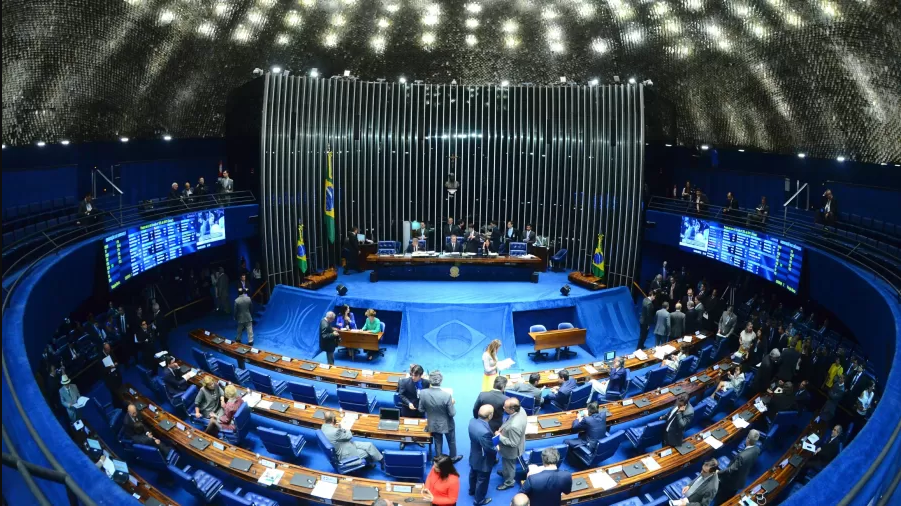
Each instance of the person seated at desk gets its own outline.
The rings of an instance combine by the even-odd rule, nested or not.
[[[335,328],[342,330],[353,330],[357,329],[357,327],[354,316],[349,305],[345,305],[337,317],[335,324]]]
[[[445,244],[444,251],[447,253],[463,253],[463,243],[457,238],[456,234],[452,234],[449,241]]]
[[[842,441],[841,437],[843,430],[842,425],[835,425],[828,439],[822,437],[818,442],[818,447],[815,456],[807,462],[807,466],[816,469],[821,469],[828,465],[838,455]]]
[[[376,318],[376,311],[373,309],[368,309],[365,313],[366,319],[361,330],[364,332],[378,333],[382,331],[380,319]],[[372,361],[379,351],[367,350],[367,360]]]
[[[573,390],[578,386],[576,380],[571,378],[567,370],[561,370],[559,373],[559,377],[563,382],[562,384],[551,388],[550,391],[546,397],[548,402],[555,402],[560,405],[566,405]]]
[[[167,395],[170,398],[178,395],[188,389],[189,385],[188,381],[183,378],[179,369],[179,366],[173,356],[167,356],[165,360],[166,364],[162,374],[162,378],[166,389]]]
[[[321,429],[325,437],[334,447],[338,460],[342,460],[356,458],[367,460],[372,464],[383,464],[383,457],[380,451],[370,442],[354,442],[352,433],[338,425],[334,412],[329,411],[324,414],[324,422]]]
[[[606,411],[599,411],[599,407],[597,402],[590,402],[587,406],[587,410],[580,410],[572,427],[573,432],[578,434],[577,438],[564,441],[572,450],[580,446],[586,446],[593,452],[599,441],[606,436]]]
[[[427,251],[426,245],[426,241],[424,239],[420,240],[415,237],[408,245],[404,253],[410,254],[417,253],[423,253]]]
[[[616,357],[613,362],[613,366],[610,370],[608,379],[604,380],[591,379],[592,390],[588,400],[590,403],[595,393],[596,392],[604,396],[608,390],[612,388],[612,391],[625,393],[626,385],[628,377],[628,372],[623,365],[624,362],[622,357]]]
[[[123,435],[134,443],[155,447],[159,449],[164,459],[170,454],[170,447],[157,438],[156,439],[143,422],[138,413],[135,405],[131,402],[127,407],[127,413],[123,421]]]
[[[118,327],[115,322],[115,316],[107,316],[106,321],[104,327],[104,331],[106,335],[108,340],[113,341],[119,341],[123,335],[119,331]]]
[[[538,383],[540,382],[540,373],[534,372],[529,375],[529,376],[527,381],[519,381],[507,390],[528,395],[532,395],[535,399],[535,405],[539,407],[542,405],[543,400],[542,396],[543,388],[538,387]]]
[[[714,398],[718,398],[732,390],[737,390],[744,384],[746,377],[744,373],[752,367],[748,364],[743,364],[739,367],[733,369],[726,373],[726,378],[721,381],[714,393]]]
[[[466,234],[464,238],[464,252],[469,253],[477,253],[480,248],[482,244],[482,235],[474,228],[470,228],[472,229],[467,230]]]
[[[487,256],[491,253],[498,253],[498,243],[492,240],[490,236],[487,236],[481,245],[481,255]]]
[[[212,419],[216,418],[222,414],[222,405],[225,399],[223,390],[217,381],[211,376],[203,376],[202,385],[195,398],[195,408],[194,415],[198,420],[203,419]]]
[[[572,474],[558,469],[560,457],[558,452],[553,446],[542,450],[541,456],[542,460],[542,467],[529,474],[523,484],[522,490],[534,504],[544,506],[560,506],[562,495],[570,493],[572,489]]]
[[[522,234],[521,241],[528,244],[532,244],[536,242],[537,238],[536,233],[532,229],[532,224],[526,224],[525,229]]]
[[[232,431],[236,430],[235,419],[236,413],[244,402],[241,396],[238,395],[236,387],[230,384],[224,388],[224,396],[220,401],[220,405],[222,410],[218,417],[211,417],[208,425],[204,431],[216,437],[222,429]]]
[[[681,349],[677,354],[671,355],[671,359],[663,359],[662,364],[668,368],[673,371],[677,370],[681,361],[688,357]]]

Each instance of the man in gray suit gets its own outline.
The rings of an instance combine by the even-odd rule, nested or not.
[[[339,335],[336,329],[332,325],[336,318],[335,312],[328,311],[324,318],[320,321],[319,334],[319,341],[320,349],[325,352],[328,365],[334,365],[334,352],[337,346]]]
[[[648,332],[654,316],[653,303],[656,297],[656,292],[652,291],[647,297],[643,299],[639,316],[640,332],[638,345],[636,349],[643,349]]]
[[[252,345],[254,340],[253,338],[252,315],[252,302],[246,290],[242,288],[238,288],[238,296],[235,300],[234,305],[234,311],[235,319],[238,323],[237,328],[237,333],[236,342],[241,343],[244,331],[246,328],[248,339],[248,344]]]
[[[451,394],[444,390],[440,386],[443,380],[443,376],[437,369],[429,374],[430,387],[419,392],[419,411],[424,412],[427,418],[426,431],[431,432],[437,456],[443,453],[443,439],[447,439],[448,453],[454,463],[461,460],[462,456],[457,454],[454,417],[456,413],[454,406],[455,402]]]
[[[676,302],[675,311],[670,314],[671,331],[670,335],[673,339],[677,339],[681,340],[685,334],[685,314],[681,311],[682,307],[681,303]]]
[[[726,337],[730,337],[734,331],[737,321],[737,317],[734,313],[733,306],[730,305],[720,318],[718,326],[718,334]]]
[[[227,315],[229,312],[230,306],[227,301],[229,297],[229,279],[222,266],[218,268],[219,275],[216,280],[216,292],[218,301],[218,305]]]
[[[716,459],[710,459],[703,464],[701,474],[682,489],[683,498],[670,502],[674,506],[711,506],[718,489],[719,484],[717,470],[718,472],[718,463]]]
[[[520,381],[507,390],[525,394],[528,395],[532,395],[535,399],[536,406],[541,406],[543,399],[542,395],[543,389],[537,386],[540,380],[540,373],[534,372],[530,374],[530,375],[527,381]]]
[[[505,490],[513,487],[515,483],[515,475],[517,460],[524,454],[525,446],[525,434],[527,423],[526,411],[522,410],[518,399],[510,398],[504,403],[504,411],[508,416],[507,421],[502,425],[497,434],[499,438],[498,450],[502,463],[502,474],[504,482],[496,488],[500,490]]]
[[[666,343],[670,334],[671,324],[670,314],[668,310],[669,305],[668,302],[663,302],[662,307],[655,315],[655,323],[656,321],[654,332],[655,333],[656,345],[659,346]]]
[[[81,396],[77,386],[71,382],[67,375],[63,374],[60,383],[62,385],[59,391],[60,399],[62,405],[67,411],[69,417],[72,422],[76,421],[78,418],[77,408],[75,406],[78,400]]]
[[[379,450],[371,443],[367,442],[352,442],[353,434],[349,431],[337,425],[334,412],[329,411],[324,414],[324,422],[321,429],[326,438],[335,448],[337,458],[341,460],[353,458],[357,458],[368,460],[372,463],[383,463],[383,457]]]
[[[753,429],[748,432],[745,442],[746,444],[744,449],[738,453],[726,469],[718,473],[719,487],[714,504],[722,504],[735,495],[745,485],[746,479],[761,451],[757,444],[759,437],[759,431]]]

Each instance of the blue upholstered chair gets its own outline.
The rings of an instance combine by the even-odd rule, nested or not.
[[[383,452],[385,473],[394,478],[407,481],[414,481],[418,482],[423,480],[427,469],[427,459],[425,451],[396,451],[390,450]]]
[[[560,248],[551,258],[550,256],[549,262],[553,271],[560,271],[565,265],[566,260],[568,252],[566,248]]]
[[[250,379],[250,373],[246,370],[238,368],[230,362],[226,361],[219,361],[218,364],[219,375],[226,380],[239,385],[244,384]]]
[[[176,465],[169,465],[168,468],[170,472],[181,486],[204,504],[211,504],[223,487],[222,481],[203,470],[192,470],[190,464],[183,469],[178,468]]]
[[[526,414],[530,416],[536,415],[540,410],[540,406],[535,406],[535,397],[530,394],[521,394],[523,393],[508,390],[503,393],[507,396],[518,399],[520,401],[521,409],[525,410]]]
[[[778,413],[773,417],[771,425],[774,424],[778,425],[783,428],[790,427],[795,427],[799,425],[800,417],[798,411],[783,411]]]
[[[528,355],[529,357],[533,357],[536,359],[541,358],[543,359],[548,357],[547,353],[543,351],[535,351],[533,352],[529,352]],[[536,325],[531,325],[529,329],[529,333],[538,332],[544,332],[548,329],[543,325],[538,324]]]
[[[627,368],[625,371],[626,376],[626,380],[623,384],[623,390],[621,391],[611,388],[609,384],[607,390],[603,395],[599,395],[599,402],[611,402],[621,400],[623,400],[627,395],[630,383],[630,372]],[[591,397],[588,401],[591,402]]]
[[[225,506],[278,506],[278,502],[274,500],[252,492],[243,492],[240,487],[231,492],[223,488],[219,493],[219,497]]]
[[[354,457],[342,460],[338,459],[334,446],[330,443],[321,430],[316,430],[317,441],[321,450],[326,456],[337,474],[348,474],[354,471],[362,468],[366,466],[366,461],[358,457]]]
[[[524,480],[527,475],[529,465],[543,466],[541,455],[543,449],[551,447],[557,450],[561,462],[565,461],[569,451],[569,446],[565,444],[558,444],[547,447],[536,448],[531,450],[527,449],[523,455],[518,461],[516,472],[516,480]]]
[[[424,240],[420,240],[418,241],[419,251],[425,251],[427,247],[426,241]],[[408,246],[412,245],[412,239],[408,241]]]
[[[302,435],[292,435],[280,430],[259,426],[257,429],[257,435],[262,441],[267,450],[271,453],[290,458],[299,456],[306,442]]]
[[[528,254],[528,247],[527,243],[523,242],[510,242],[508,249],[510,257],[520,257],[524,256]]]
[[[118,432],[121,426],[124,414],[122,409],[116,408],[109,404],[105,406],[98,401],[96,397],[91,397],[90,401],[107,424],[112,433],[114,434]]]
[[[575,388],[571,393],[568,399],[563,403],[555,399],[552,403],[554,406],[563,411],[585,408],[588,402],[588,398],[592,391],[592,387],[590,383],[585,383]]]
[[[603,461],[613,456],[618,448],[621,442],[626,439],[625,431],[620,430],[600,440],[593,452],[587,445],[582,445],[575,448],[570,453],[581,466],[585,468],[591,468],[600,466]]]
[[[144,466],[158,470],[166,470],[169,465],[176,465],[179,460],[180,456],[176,451],[170,449],[169,454],[164,456],[161,451],[156,446],[152,446],[140,444],[133,444],[132,449],[135,460]]]
[[[644,506],[642,500],[637,497],[630,497],[630,498],[617,502],[610,506]]]
[[[706,397],[695,406],[695,422],[709,419],[716,413],[722,410],[727,406],[731,406],[736,396],[735,394],[735,390],[730,390],[716,399],[710,397]]]
[[[665,429],[666,420],[658,420],[643,426],[630,428],[626,432],[626,436],[636,450],[644,450],[645,448],[659,444],[662,440]]]
[[[286,381],[286,390],[295,401],[313,405],[322,405],[328,397],[328,392],[324,389],[317,389],[311,383],[302,382]]]
[[[666,384],[674,382],[689,375],[695,368],[698,358],[693,356],[685,356],[679,363],[676,370],[667,375],[664,381]]]
[[[286,389],[286,382],[282,380],[274,380],[267,374],[253,370],[249,370],[251,380],[256,390],[271,395],[279,396]]]
[[[169,396],[167,391],[167,397],[170,403],[173,407],[174,414],[181,418],[187,418],[189,414],[193,412],[193,409],[198,390],[197,385],[190,385],[185,391],[173,396]]]
[[[165,388],[160,378],[151,375],[150,371],[142,365],[136,366],[143,384],[153,393],[156,400],[166,399]]]
[[[240,446],[249,432],[251,425],[251,409],[247,403],[242,403],[235,415],[234,420],[235,429],[233,430],[222,428],[218,436],[233,445]]]
[[[576,356],[576,353],[570,350],[569,347],[557,348],[557,359],[564,358],[570,358]],[[558,324],[558,330],[570,329],[574,328],[573,324],[568,322],[562,322]]]
[[[397,253],[397,245],[395,241],[378,241],[377,252],[378,255],[393,255]]]
[[[664,488],[664,492],[667,498],[674,501],[679,500],[682,496],[682,488],[687,487],[694,477],[695,476],[687,476],[669,484]]]
[[[214,375],[218,375],[218,369],[219,361],[213,357],[212,353],[206,352],[198,348],[194,347],[192,349],[192,355],[196,363],[203,369]]]
[[[373,413],[378,404],[377,398],[370,399],[366,391],[356,388],[349,387],[337,389],[338,398],[340,407],[346,411],[362,413]]]
[[[632,384],[642,393],[658,388],[665,380],[670,372],[670,370],[666,367],[662,366],[648,372],[643,375],[633,377]]]
[[[697,363],[696,370],[706,369],[708,367],[712,364],[713,360],[714,347],[712,345],[708,345],[701,349],[699,354]]]

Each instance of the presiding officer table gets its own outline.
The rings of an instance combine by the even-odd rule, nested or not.
[[[460,255],[368,255],[367,264],[374,269],[373,282],[381,279],[404,280],[417,280],[421,279],[442,280],[493,281],[531,280],[532,274],[541,270],[545,262],[537,256],[520,257],[498,256],[474,256],[464,254]]]

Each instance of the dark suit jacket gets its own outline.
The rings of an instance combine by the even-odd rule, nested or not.
[[[628,378],[628,370],[625,368],[621,368],[617,369],[611,369],[609,374],[607,391],[624,392]]]
[[[165,367],[162,373],[162,378],[169,396],[174,396],[183,392],[188,388],[189,384],[186,380],[176,373],[169,367]]]
[[[468,431],[470,440],[470,446],[469,463],[472,470],[484,473],[489,473],[496,462],[496,452],[495,447],[492,443],[494,433],[485,421],[476,418],[469,421]]]
[[[739,208],[739,204],[737,199],[733,198],[731,201],[727,201],[726,205],[724,210],[729,210],[730,213],[733,210],[738,210]]]
[[[794,409],[800,411],[807,411],[810,403],[811,398],[811,394],[808,390],[804,390],[795,392],[795,402]]]
[[[182,193],[179,191],[170,189],[168,196],[168,200],[180,200],[182,197]]]
[[[349,254],[354,258],[358,257],[359,251],[359,241],[356,234],[355,235],[352,231],[347,233],[347,242],[345,246],[348,250]]]
[[[837,437],[828,441],[822,438],[820,442],[827,441],[822,444],[820,452],[811,460],[810,465],[818,467],[823,467],[829,464],[839,453],[842,439],[841,437]],[[829,436],[831,439],[831,434]]]
[[[579,433],[579,439],[585,442],[592,451],[596,447],[598,442],[606,436],[606,410],[601,412],[588,416],[573,423],[572,429],[574,433]]]
[[[689,506],[713,506],[712,503],[719,487],[718,474],[713,474],[699,487],[691,495],[687,496],[689,502]],[[693,482],[689,482],[689,487],[690,487]]]
[[[461,233],[461,229],[456,223],[450,226],[446,222],[442,226],[442,233],[444,237],[448,237],[451,235],[455,235],[459,236]]]
[[[463,253],[463,240],[459,237],[457,237],[456,242],[445,242],[444,252],[454,252]]]
[[[771,359],[769,355],[765,355],[761,361],[761,365],[758,369],[754,382],[754,390],[757,392],[762,392],[767,389],[772,381],[777,364]]]
[[[328,352],[334,351],[337,345],[337,337],[333,335],[334,329],[325,317],[320,321],[319,334],[319,338],[320,350]]]
[[[534,230],[530,231],[523,231],[521,237],[522,242],[531,243],[536,242],[537,236]]]
[[[777,374],[777,378],[784,381],[789,381],[793,379],[795,373],[795,369],[800,359],[800,353],[794,349],[790,348],[784,349],[781,356]]]
[[[691,423],[694,413],[693,407],[688,403],[684,412],[677,411],[672,416],[668,411],[665,424],[666,430],[663,443],[664,446],[680,446],[684,438],[684,431]]]
[[[545,470],[527,477],[523,485],[522,490],[529,498],[531,504],[546,506],[559,506],[561,503],[561,494],[570,492],[572,488],[572,474],[568,472],[557,469],[558,470]]]
[[[404,405],[401,409],[402,416],[407,417],[421,417],[418,411],[419,403],[419,397],[415,382],[410,378],[405,378],[399,381],[397,391]],[[430,387],[430,382],[424,376],[421,380],[423,389]],[[410,410],[408,405],[411,403],[416,406],[417,410]]]
[[[134,420],[126,413],[123,420],[123,429],[124,435],[130,439],[137,435],[145,435],[149,431],[142,421],[140,415],[137,416],[137,420]]]
[[[502,233],[502,239],[506,241],[508,240],[514,242],[519,242],[521,236],[519,231],[515,228],[512,229],[512,237],[507,235],[511,230],[505,227]]]
[[[736,456],[725,470],[719,472],[719,487],[731,491],[736,491],[745,486],[746,479],[761,451],[759,447],[755,445],[747,447],[736,455]]]
[[[87,207],[87,203],[82,199],[79,204],[78,215],[79,217],[83,217],[88,214]],[[91,205],[92,207],[91,214],[96,214],[97,210],[96,206],[92,201]]]
[[[493,417],[489,422],[492,432],[496,432],[502,426],[504,413],[503,408],[504,403],[507,399],[506,395],[502,392],[493,389],[487,392],[481,392],[476,399],[473,409],[473,417],[478,418],[478,411],[481,406],[486,404],[491,405],[494,409]]]

